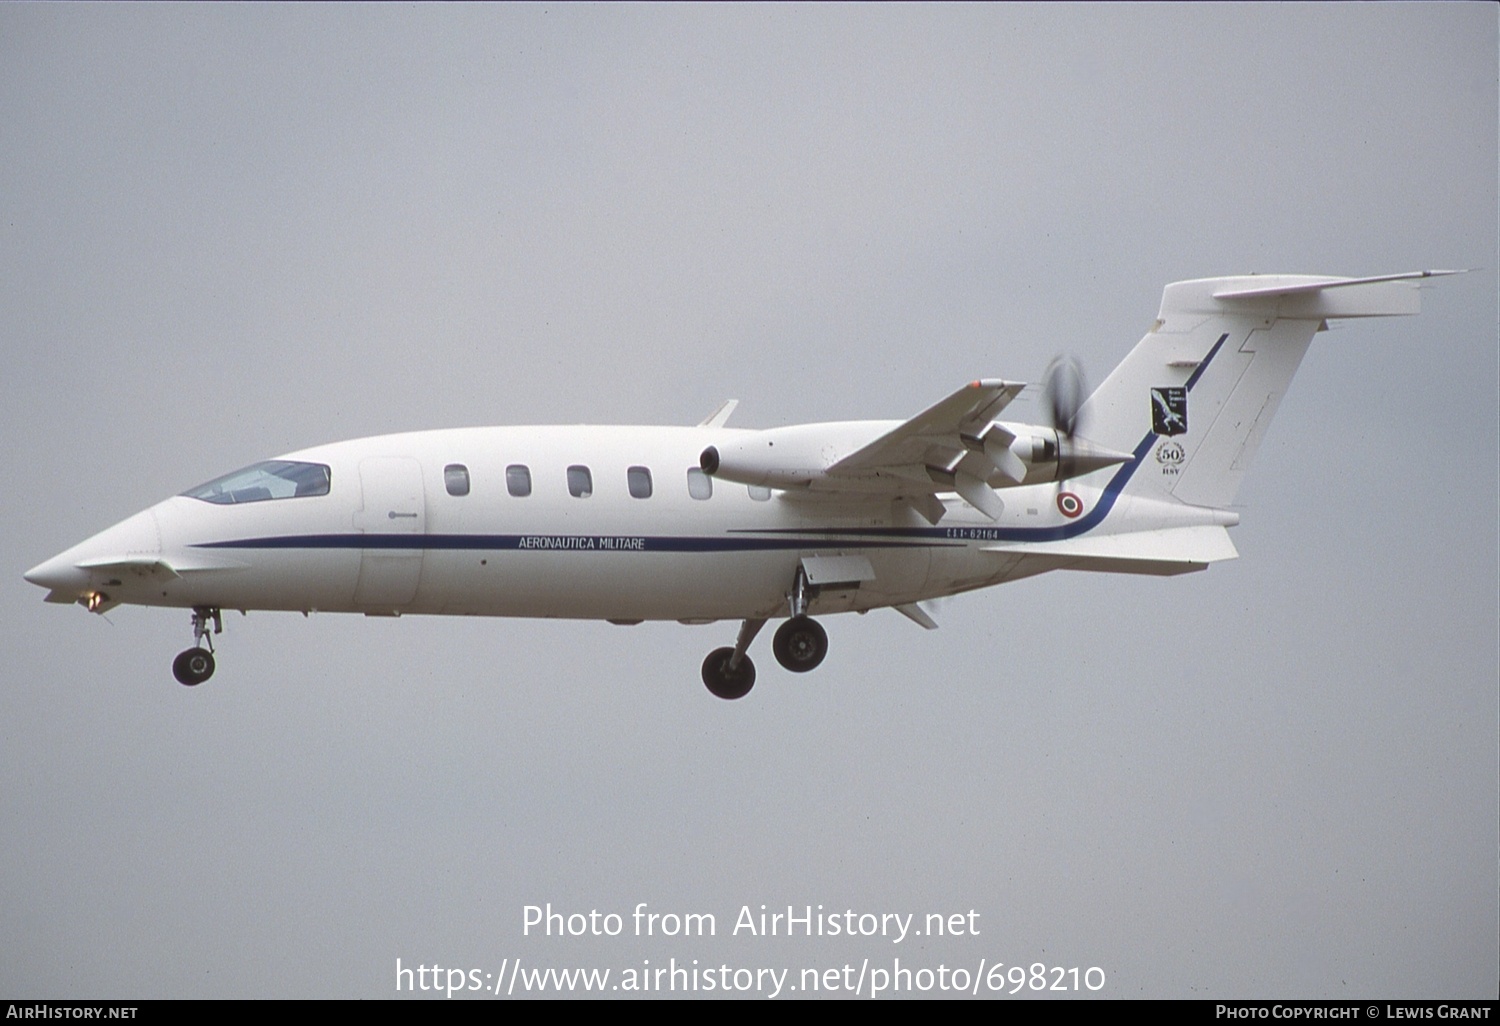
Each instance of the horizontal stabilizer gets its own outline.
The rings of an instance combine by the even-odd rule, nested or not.
[[[1051,568],[1159,575],[1172,575],[1204,569],[1209,563],[1237,558],[1238,554],[1224,527],[1212,524],[1103,536],[1087,536],[1061,541],[1026,543],[1006,543],[984,546],[985,552],[1041,558],[1053,564]]]
[[[1311,320],[1412,315],[1420,312],[1420,293],[1415,283],[1424,279],[1462,273],[1454,270],[1428,270],[1355,278],[1320,275],[1255,275],[1176,282],[1165,288],[1160,319],[1165,323],[1176,314],[1198,314],[1267,313],[1283,319]]]
[[[1295,284],[1273,284],[1248,287],[1230,287],[1213,293],[1214,298],[1221,300],[1255,298],[1313,293],[1335,288],[1388,282],[1413,280],[1467,273],[1463,270],[1427,270],[1358,278],[1346,278],[1328,277],[1312,280],[1305,280]]]

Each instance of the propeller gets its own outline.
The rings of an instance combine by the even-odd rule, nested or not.
[[[1072,355],[1059,355],[1048,364],[1042,384],[1043,402],[1050,432],[1037,427],[1019,434],[997,421],[983,435],[983,451],[1000,475],[1011,485],[1020,485],[1027,480],[1060,482],[1134,459],[1131,453],[1112,450],[1081,436],[1086,418],[1083,412],[1089,392],[1080,362]],[[1056,488],[1058,507],[1069,517],[1077,516],[1083,507],[1076,496]],[[972,504],[998,519],[998,509],[990,510],[982,501],[984,493],[975,497],[964,490],[961,475],[954,476],[951,486]],[[990,492],[973,487],[978,482],[969,482],[971,492]]]
[[[1080,362],[1072,355],[1059,355],[1050,362],[1045,373],[1044,392],[1052,426],[1060,435],[1070,438],[1080,432],[1080,411],[1088,392]]]
[[[1044,382],[1044,393],[1051,424],[1057,434],[1057,481],[1061,481],[1109,466],[1126,462],[1133,458],[1131,454],[1107,449],[1083,437],[1084,423],[1083,408],[1089,393],[1080,362],[1073,355],[1056,356],[1047,367]]]

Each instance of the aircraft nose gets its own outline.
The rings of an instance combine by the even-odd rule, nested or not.
[[[87,574],[60,555],[47,560],[24,573],[24,579],[33,584],[56,591],[68,590],[82,587],[87,584]]]
[[[91,590],[91,569],[136,558],[158,556],[162,550],[159,525],[154,511],[148,509],[125,520],[36,566],[23,575],[27,581],[50,590],[49,601],[71,601]]]

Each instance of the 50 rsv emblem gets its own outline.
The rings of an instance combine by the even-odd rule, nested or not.
[[[1162,476],[1177,476],[1181,466],[1185,459],[1185,450],[1180,443],[1169,440],[1162,440],[1158,445],[1155,451],[1155,458],[1160,465]]]
[[[1153,433],[1163,436],[1172,436],[1187,433],[1187,396],[1186,389],[1182,387],[1155,387],[1150,389]]]

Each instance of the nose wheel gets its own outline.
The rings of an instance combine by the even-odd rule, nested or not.
[[[173,675],[178,682],[186,686],[195,686],[207,680],[213,675],[216,665],[213,653],[212,635],[222,633],[221,611],[215,607],[194,607],[192,614],[192,623],[195,646],[179,653],[172,663]],[[212,623],[212,633],[208,626]]]
[[[195,647],[182,652],[173,660],[173,673],[178,682],[186,686],[196,686],[211,677],[215,669],[215,658],[210,650]]]
[[[734,664],[734,648],[722,647],[711,652],[702,665],[702,679],[709,691],[716,697],[727,700],[743,698],[753,687],[756,675],[753,663],[748,656],[743,656]]]
[[[702,678],[705,685],[713,695],[722,699],[733,700],[744,697],[754,685],[756,672],[752,661],[746,653],[751,642],[766,622],[764,618],[752,618],[743,621],[734,647],[724,647],[712,651],[705,660],[702,667]]]

